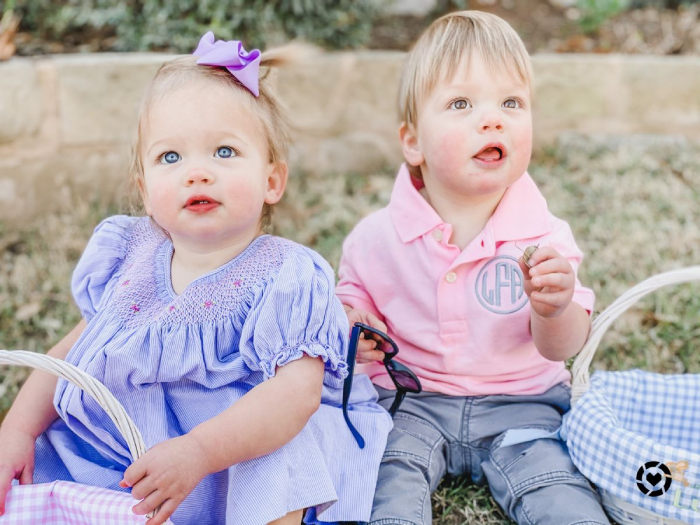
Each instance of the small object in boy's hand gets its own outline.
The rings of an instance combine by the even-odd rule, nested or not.
[[[526,248],[523,253],[523,259],[524,263],[529,267],[527,268],[532,268],[532,265],[530,263],[530,259],[537,249],[538,249],[539,245],[533,246],[535,245],[531,245]]]

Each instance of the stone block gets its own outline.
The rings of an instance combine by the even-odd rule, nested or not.
[[[18,225],[33,217],[39,216],[43,213],[59,211],[70,211],[70,206],[77,200],[93,200],[103,203],[116,203],[124,200],[128,184],[128,174],[129,153],[128,148],[103,150],[84,151],[80,150],[57,152],[38,158],[4,157],[0,160],[0,220],[10,225]]]
[[[57,72],[58,106],[60,118],[60,132],[63,142],[68,145],[81,145],[111,142],[131,143],[134,137],[139,107],[146,87],[162,63],[170,59],[172,55],[154,54],[120,54],[105,53],[73,56],[66,55],[55,58]]]
[[[279,71],[276,78],[276,90],[289,109],[291,118],[299,137],[330,137],[349,132],[374,132],[396,134],[398,129],[397,104],[398,78],[404,54],[397,52],[361,52],[357,53],[335,53],[324,55],[299,66]]]
[[[613,55],[608,56],[590,55],[563,55],[541,54],[533,57],[534,82],[533,117],[534,135],[536,142],[549,142],[557,137],[562,131],[573,130],[584,132],[602,132],[605,127],[607,132],[622,132],[627,125],[621,118],[624,114],[624,109],[620,104],[619,96],[622,88],[621,75],[621,57]]]
[[[680,134],[700,140],[700,61],[695,57],[666,57],[628,57],[621,65],[622,92],[620,97],[624,104],[624,113],[622,117],[627,121],[631,132],[644,133]]]
[[[34,135],[38,132],[41,124],[43,104],[40,84],[33,59],[15,58],[7,62],[0,63],[0,143],[8,143],[16,139]]]

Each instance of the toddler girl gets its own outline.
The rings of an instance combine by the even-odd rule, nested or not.
[[[366,441],[360,450],[344,421],[341,408],[348,326],[342,305],[334,295],[334,273],[325,260],[308,248],[262,232],[272,206],[282,198],[287,178],[288,126],[279,104],[259,76],[258,67],[276,65],[293,59],[293,48],[270,53],[245,52],[240,42],[214,41],[213,33],[206,33],[194,54],[162,65],[147,91],[140,115],[131,171],[149,217],[114,216],[105,220],[96,229],[73,275],[72,290],[84,318],[50,353],[90,373],[112,391],[140,429],[149,451],[133,464],[125,442],[97,402],[72,385],[37,371],[29,378],[0,430],[0,503],[14,478],[24,483],[64,480],[132,492],[137,515],[159,509],[148,525],[159,525],[171,516],[175,524],[223,524],[300,523],[305,508],[307,524],[368,519],[380,460],[391,424],[366,376],[355,378],[350,405],[353,422]]]

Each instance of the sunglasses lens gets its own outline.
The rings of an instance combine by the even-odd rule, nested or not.
[[[376,349],[384,352],[386,356],[385,359],[394,357],[397,353],[396,349],[385,339],[377,334],[368,330],[364,332],[365,338],[369,340],[374,340],[376,343]]]
[[[421,386],[414,374],[408,370],[404,370],[402,366],[396,366],[400,364],[390,361],[386,365],[390,374],[397,384],[409,392],[418,393],[422,390]]]
[[[386,340],[382,339],[380,339],[377,343],[377,349],[380,350],[386,354],[392,356],[396,353],[394,349],[391,344],[389,344]]]

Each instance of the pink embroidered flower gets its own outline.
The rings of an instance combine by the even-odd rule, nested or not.
[[[134,303],[135,304],[132,304],[131,309],[134,313],[136,313],[140,311],[140,306]]]
[[[120,285],[125,286],[129,285],[130,281],[131,280],[126,279],[128,280],[126,280]]]
[[[233,286],[238,287],[239,287],[243,284],[242,283],[241,279],[237,279],[237,280],[233,282]]]
[[[170,313],[171,312],[175,310],[175,306],[173,305],[172,304],[169,308]]]
[[[215,303],[209,300],[206,300],[203,305],[205,308],[209,308],[215,304]]]

